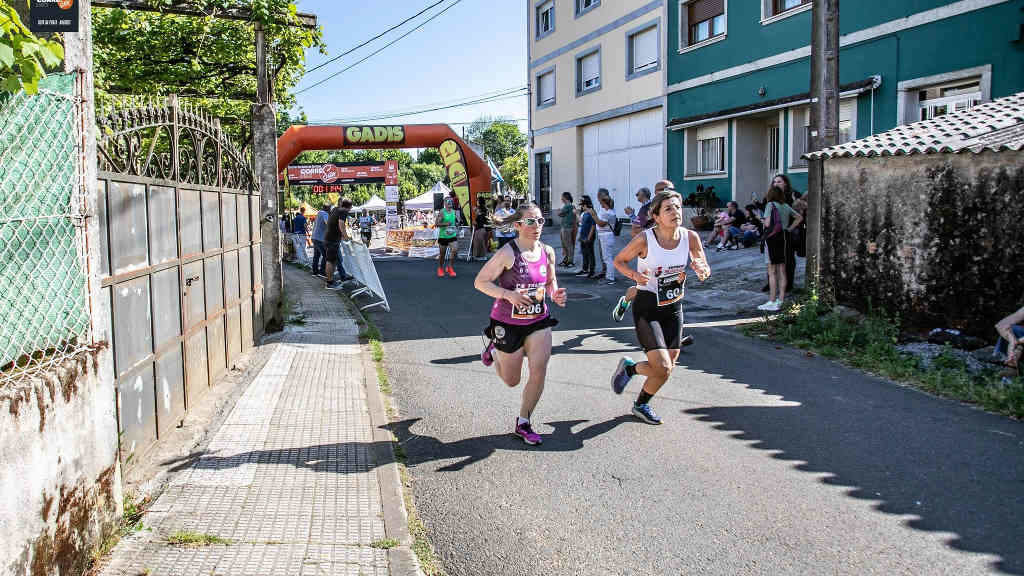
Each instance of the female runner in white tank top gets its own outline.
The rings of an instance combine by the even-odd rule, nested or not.
[[[647,360],[638,363],[627,357],[621,360],[612,378],[612,388],[620,395],[632,377],[638,374],[646,377],[642,390],[635,402],[632,411],[635,416],[650,424],[660,424],[661,420],[650,406],[650,401],[670,376],[679,352],[683,323],[682,304],[684,293],[687,266],[693,269],[702,282],[711,275],[699,235],[682,226],[681,196],[674,191],[667,190],[657,194],[650,204],[650,213],[657,226],[636,237],[614,258],[614,265],[623,274],[637,283],[637,294],[632,307],[637,337],[646,354]],[[630,261],[637,257],[638,270],[631,269]]]

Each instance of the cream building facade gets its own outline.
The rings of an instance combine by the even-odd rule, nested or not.
[[[561,207],[561,192],[570,192],[576,200],[583,192],[594,198],[599,187],[608,189],[614,198],[616,213],[623,218],[625,206],[637,207],[635,191],[643,186],[653,189],[654,183],[665,176],[664,125],[665,15],[663,1],[609,0],[528,0],[528,76],[531,88],[529,121],[530,163],[530,187],[533,197],[545,210]]]

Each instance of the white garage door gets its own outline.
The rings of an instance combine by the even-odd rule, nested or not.
[[[584,126],[583,131],[584,181],[584,192],[592,197],[596,204],[596,193],[599,188],[607,188],[615,202],[616,213],[623,218],[625,205],[637,208],[635,193],[641,186],[653,190],[654,184],[662,178],[662,145],[663,140],[662,115],[659,107],[648,111]]]

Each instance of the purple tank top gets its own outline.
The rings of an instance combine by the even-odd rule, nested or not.
[[[548,283],[547,255],[545,247],[541,243],[541,257],[535,262],[529,262],[524,259],[516,241],[509,242],[515,254],[513,266],[502,273],[496,283],[503,288],[519,292],[531,298],[534,302],[527,306],[514,306],[506,299],[495,299],[490,316],[493,320],[512,325],[529,325],[549,317],[545,297],[546,284]]]

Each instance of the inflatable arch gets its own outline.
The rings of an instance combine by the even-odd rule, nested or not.
[[[491,173],[488,164],[447,125],[443,124],[419,125],[366,126],[360,125],[290,126],[278,140],[277,153],[278,171],[283,172],[291,161],[305,150],[418,148],[437,147],[452,188],[456,192],[468,222],[472,223],[478,195],[489,195],[491,188]]]

